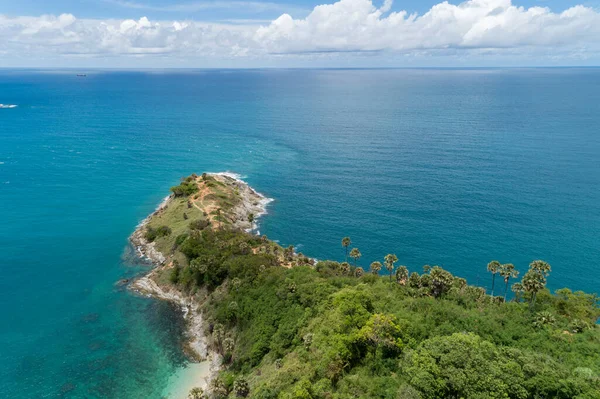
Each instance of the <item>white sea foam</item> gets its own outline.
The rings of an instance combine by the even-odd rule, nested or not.
[[[15,108],[19,105],[9,104],[1,104],[0,102],[0,109],[8,109]]]
[[[171,197],[171,195],[167,195],[160,203],[160,204],[156,207],[155,212],[162,209],[166,206],[168,202]],[[150,219],[151,215],[148,216],[141,221],[140,221],[136,227],[136,229],[140,227],[141,226],[145,225],[148,221]]]
[[[240,182],[246,185],[256,194],[261,198],[260,204],[265,211],[256,216],[260,216],[266,214],[266,206],[275,199],[267,197],[259,192],[258,192],[253,188],[245,181],[243,179],[247,178],[247,176],[232,172],[227,171],[225,172],[206,173],[209,175],[216,175],[225,176],[231,178]]]
[[[226,172],[207,172],[208,175],[214,175],[223,176],[231,178],[235,180],[242,181],[243,183],[243,179],[247,177],[237,173],[228,171],[224,171]]]
[[[260,193],[259,193],[255,191],[258,195],[262,197],[262,198],[259,203],[260,203],[261,207],[264,210],[257,216],[261,216],[267,214],[267,210],[266,208],[268,204],[274,201],[274,200],[275,199],[266,197]]]
[[[165,197],[157,207],[155,210],[156,211],[160,210],[166,206],[171,196],[172,195],[169,195]]]
[[[216,175],[225,176],[235,180],[245,185],[254,193],[260,198],[259,203],[259,207],[260,211],[256,213],[255,217],[255,221],[250,229],[246,229],[246,232],[250,232],[255,231],[256,235],[260,235],[260,231],[258,229],[258,218],[267,214],[268,213],[267,208],[268,204],[274,201],[274,199],[267,197],[261,193],[257,191],[252,187],[245,181],[243,179],[248,177],[234,172],[226,171],[227,172],[206,173],[209,175]]]

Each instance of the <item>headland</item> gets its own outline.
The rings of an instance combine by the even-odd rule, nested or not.
[[[133,291],[179,304],[187,321],[187,352],[196,365],[176,375],[165,395],[173,399],[183,398],[187,391],[189,399],[241,397],[266,398],[381,398],[434,399],[450,397],[475,398],[569,398],[586,399],[600,397],[600,329],[597,324],[600,315],[599,296],[565,288],[551,293],[546,286],[552,267],[542,260],[534,260],[521,272],[514,264],[495,261],[476,266],[489,273],[491,291],[471,284],[441,267],[425,265],[420,273],[400,264],[395,253],[363,264],[361,252],[348,236],[341,240],[340,254],[345,254],[343,261],[316,261],[254,233],[256,218],[264,213],[268,200],[235,176],[224,174],[203,174],[184,177],[154,213],[142,222],[130,238],[139,255],[152,261],[156,268],[130,285]]]

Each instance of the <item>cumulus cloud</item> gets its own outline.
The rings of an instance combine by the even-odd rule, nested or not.
[[[254,30],[242,25],[227,25],[200,23],[192,21],[167,21],[153,22],[145,17],[135,20],[80,20],[69,14],[57,16],[28,17],[10,18],[0,16],[0,50],[6,54],[43,56],[48,55],[88,56],[107,55],[118,55],[187,54],[191,56],[200,54],[204,56],[219,55],[240,56],[253,45],[251,37]]]
[[[424,15],[410,14],[405,11],[392,12],[392,0],[385,0],[381,7],[376,7],[371,0],[341,0],[335,3],[317,6],[305,18],[295,19],[287,13],[265,25],[227,23],[223,24],[192,21],[151,21],[144,17],[137,20],[106,20],[78,19],[72,15],[9,18],[0,14],[0,54],[25,57],[122,55],[143,56],[172,55],[191,58],[206,57],[266,57],[318,53],[337,54],[351,52],[385,52],[403,54],[425,54],[439,52],[466,53],[481,52],[533,52],[542,50],[556,55],[583,54],[600,55],[600,13],[590,8],[578,5],[561,12],[554,12],[544,7],[523,8],[512,4],[511,0],[470,0],[456,5],[445,2],[435,5]]]
[[[376,8],[369,0],[342,0],[336,3],[318,6],[304,19],[295,19],[286,14],[256,32],[255,39],[271,51],[282,52],[341,51],[363,51],[384,50],[401,51],[456,48],[468,49],[475,48],[509,48],[529,46],[565,46],[592,45],[597,49],[600,39],[600,14],[590,8],[575,6],[561,13],[553,13],[549,8],[535,7],[527,9],[512,5],[511,0],[472,0],[456,5],[445,2],[435,5],[424,15],[409,14],[405,11],[395,12],[386,15],[390,8],[387,1],[382,8]]]

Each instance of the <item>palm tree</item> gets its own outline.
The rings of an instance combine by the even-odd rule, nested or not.
[[[392,273],[394,268],[394,264],[398,259],[396,255],[394,254],[387,254],[384,259],[384,263],[386,268],[389,272],[390,282],[392,279]]]
[[[523,294],[524,290],[524,289],[523,285],[519,282],[512,284],[511,289],[515,294],[515,300],[516,302],[520,302],[521,295]]]
[[[501,267],[501,264],[497,261],[495,260],[490,262],[487,266],[487,270],[492,273],[493,278],[492,281],[491,296],[493,299],[494,295],[494,292],[495,276],[499,271]]]
[[[534,260],[534,261],[530,263],[530,270],[532,270],[540,274],[544,277],[548,276],[551,270],[551,269],[550,265],[546,262],[541,260]]]
[[[341,242],[343,247],[345,248],[345,260],[347,263],[348,253],[348,249],[351,244],[351,240],[350,237],[344,237]]]
[[[222,353],[222,342],[225,337],[225,333],[224,328],[222,324],[218,323],[214,325],[212,335],[214,342],[215,342],[219,352]]]
[[[245,398],[249,395],[250,391],[249,385],[246,379],[242,377],[241,377],[236,380],[235,381],[233,385],[233,390],[236,396],[237,397],[241,397]]]
[[[409,273],[407,267],[405,266],[401,266],[397,269],[396,274],[396,279],[398,283],[402,285],[406,285],[406,283],[409,277]]]
[[[590,328],[590,324],[585,321],[579,319],[575,319],[569,324],[569,328],[571,332],[576,333],[580,333]]]
[[[206,398],[206,397],[202,388],[196,387],[189,391],[187,398],[190,399],[202,399]]]
[[[531,294],[530,306],[532,310],[535,305],[536,298],[538,292],[544,288],[546,284],[546,279],[543,275],[532,268],[525,274],[523,278],[522,283],[524,290]]]
[[[379,271],[381,270],[382,266],[381,262],[377,261],[373,262],[372,262],[370,266],[370,269],[373,274],[378,275]]]
[[[219,378],[216,378],[210,381],[209,388],[208,387],[209,392],[212,392],[213,396],[219,398],[225,398],[229,395],[229,390],[227,386],[223,381],[223,380]]]
[[[223,340],[223,347],[225,352],[228,353],[232,353],[235,347],[235,343],[233,339],[230,337],[228,337]]]
[[[524,275],[522,282],[525,291],[529,292],[531,295],[530,304],[530,308],[534,309],[535,303],[537,297],[537,293],[545,287],[547,281],[546,278],[549,274],[551,270],[550,266],[547,262],[540,260],[535,260],[530,263],[529,271]]]
[[[280,358],[279,358],[275,360],[274,364],[276,369],[281,369],[283,365],[283,360]]]
[[[361,257],[361,254],[358,248],[354,248],[349,252],[350,257],[354,259],[354,266],[358,265],[357,264],[357,260]]]
[[[503,264],[500,269],[499,273],[504,279],[505,284],[504,297],[504,301],[506,302],[507,291],[510,278],[517,278],[519,274],[519,273],[515,268],[513,264],[507,263],[509,264]]]
[[[419,274],[416,272],[414,272],[410,274],[409,281],[409,286],[412,288],[420,288],[421,284],[421,280]]]
[[[350,267],[349,263],[345,262],[342,262],[339,267],[342,275],[346,275],[350,273]]]
[[[251,249],[250,245],[248,243],[244,242],[243,242],[239,244],[239,251],[244,255],[249,253]]]
[[[542,311],[537,313],[535,319],[533,323],[534,327],[539,328],[541,328],[547,325],[549,325],[554,324],[556,320],[553,314],[547,311]]]
[[[357,267],[354,272],[355,276],[355,277],[359,278],[364,275],[364,269],[361,267]]]
[[[438,298],[444,293],[449,290],[454,280],[454,278],[451,273],[445,270],[438,266],[434,266],[430,272],[432,287],[432,292],[434,297]]]

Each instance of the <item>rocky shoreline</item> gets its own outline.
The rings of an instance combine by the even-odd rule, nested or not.
[[[200,308],[202,304],[201,299],[186,294],[170,286],[160,286],[155,279],[158,271],[170,266],[167,256],[156,249],[155,243],[147,241],[144,236],[145,228],[152,216],[157,214],[168,206],[174,196],[170,195],[163,200],[153,213],[143,220],[137,227],[129,239],[139,257],[147,260],[153,264],[154,268],[145,275],[136,279],[129,284],[129,289],[140,295],[173,302],[181,308],[186,324],[187,347],[193,360],[210,362],[210,371],[201,388],[206,388],[210,382],[217,374],[221,367],[221,355],[211,350],[208,344],[208,339],[205,335],[205,323]],[[232,226],[249,232],[257,228],[256,219],[266,213],[266,206],[272,200],[257,192],[237,175],[229,173],[211,173],[210,176],[225,184],[234,186],[239,193],[240,202],[230,212],[233,217]],[[251,213],[255,216],[252,223],[248,222],[248,217]]]
[[[166,259],[162,253],[155,248],[155,244],[147,241],[144,236],[144,229],[152,215],[153,215],[167,207],[167,206],[173,197],[174,196],[170,195],[163,199],[163,200],[152,214],[147,217],[138,224],[135,230],[129,238],[130,243],[132,244],[138,257],[148,260],[155,266],[163,265]]]

